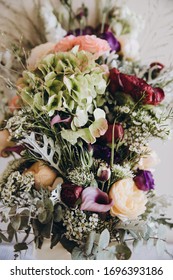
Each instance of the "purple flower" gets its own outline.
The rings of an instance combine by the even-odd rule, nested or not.
[[[151,172],[150,171],[142,170],[138,170],[136,176],[134,178],[135,183],[138,188],[139,189],[145,191],[150,191],[148,190],[154,189],[155,186],[153,176]]]
[[[112,32],[108,31],[106,32],[105,32],[99,35],[101,36],[98,36],[102,39],[106,40],[109,44],[111,48],[112,51],[116,51],[116,52],[120,51],[121,47],[121,46],[119,42],[115,37]]]
[[[97,188],[93,187],[88,187],[82,191],[82,203],[80,209],[81,210],[85,210],[95,212],[106,212],[110,210],[110,209],[113,205],[113,200],[110,199],[106,193]]]
[[[103,146],[98,144],[94,144],[93,146],[92,144],[93,152],[93,157],[96,159],[101,159],[107,162],[108,163],[110,163],[111,153],[111,148],[110,148],[107,146]]]

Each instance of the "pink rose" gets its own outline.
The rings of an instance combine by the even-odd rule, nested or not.
[[[62,51],[67,51],[71,50],[74,46],[79,46],[79,50],[82,50],[90,52],[94,54],[96,54],[96,59],[107,51],[110,50],[110,47],[106,40],[100,39],[93,35],[85,35],[76,37],[72,35],[66,37],[56,44],[54,50],[56,52]]]

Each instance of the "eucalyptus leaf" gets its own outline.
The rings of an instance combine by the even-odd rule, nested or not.
[[[164,253],[166,248],[166,244],[165,241],[164,241],[160,239],[158,239],[156,243],[156,251],[157,249],[158,256],[162,256]]]
[[[98,246],[103,249],[105,249],[109,244],[110,238],[110,234],[108,230],[109,229],[105,229],[100,235]]]
[[[132,253],[128,246],[127,247],[126,243],[122,243],[124,244],[117,245],[116,248],[116,255],[117,259],[123,260],[127,260],[131,257],[131,253]]]
[[[93,248],[94,240],[95,242],[96,232],[95,231],[91,231],[87,239],[84,250],[85,250],[86,255],[90,255]]]
[[[2,240],[6,242],[9,242],[8,238],[1,232],[0,233],[0,238],[2,243]]]
[[[20,229],[21,222],[21,218],[20,214],[16,214],[18,215],[12,217],[11,220],[11,224],[14,230],[17,231],[18,231],[19,227]]]
[[[97,253],[96,258],[96,260],[111,260],[115,259],[115,254],[108,250],[101,250]]]
[[[86,254],[85,256],[84,253],[79,247],[75,247],[72,252],[71,256],[73,260],[87,260]]]

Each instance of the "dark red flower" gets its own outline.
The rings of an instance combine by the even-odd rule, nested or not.
[[[63,183],[62,186],[61,193],[61,197],[62,203],[63,201],[66,205],[70,207],[74,207],[76,202],[80,197],[83,190],[84,189],[80,186],[75,185],[68,183]]]
[[[110,72],[109,79],[110,79],[109,88],[110,92],[113,94],[117,91],[121,89],[120,83],[119,78],[120,80],[119,74],[120,74],[119,70],[115,69],[117,68],[113,68],[109,70],[111,71]]]
[[[121,124],[117,123],[118,124],[108,124],[108,128],[106,132],[102,137],[102,139],[106,141],[108,143],[112,143],[113,131],[114,133],[114,140],[122,140],[124,136],[124,130]]]
[[[147,82],[142,79],[137,77],[138,76],[124,74],[119,72],[116,68],[112,68],[110,72],[110,92],[113,94],[115,91],[120,90],[130,95],[135,101],[139,101],[141,98],[141,100],[143,104],[157,105],[164,99],[164,92],[161,88],[157,87],[155,88],[148,84],[147,83]]]

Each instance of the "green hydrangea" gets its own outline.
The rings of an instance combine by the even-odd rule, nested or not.
[[[72,116],[73,120],[72,124],[76,127],[82,127],[88,122],[89,116],[97,106],[97,102],[98,96],[103,95],[105,92],[107,84],[107,80],[104,68],[96,63],[92,54],[82,51],[77,51],[73,50],[70,52],[61,52],[53,54],[50,54],[43,58],[34,72],[24,70],[22,82],[21,96],[25,103],[29,104],[32,108],[45,113],[52,117],[56,110],[68,113]]]

